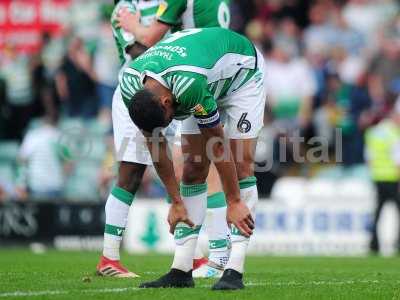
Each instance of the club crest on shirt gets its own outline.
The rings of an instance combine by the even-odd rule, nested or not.
[[[196,116],[203,116],[207,115],[207,113],[203,106],[201,104],[197,104],[196,106],[191,109],[191,113],[192,113]]]

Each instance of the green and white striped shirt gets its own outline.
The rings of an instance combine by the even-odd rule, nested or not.
[[[190,29],[177,32],[165,38],[129,64],[122,74],[120,81],[120,86],[123,99],[126,105],[129,105],[133,95],[139,90],[143,88],[143,81],[146,76],[151,77],[170,90],[175,97],[178,105],[174,119],[184,119],[193,114],[198,120],[199,126],[210,126],[218,122],[219,118],[217,109],[218,101],[238,89],[251,78],[257,75],[257,58],[254,46],[246,37],[227,29],[213,27],[215,28]]]
[[[145,26],[149,26],[156,18],[156,13],[158,9],[160,1],[158,0],[151,0],[147,1],[139,0],[132,0],[130,1],[125,0],[118,2],[113,11],[111,18],[111,23],[113,32],[121,63],[123,66],[130,58],[126,53],[126,48],[134,44],[135,42],[135,37],[131,33],[127,32],[124,29],[116,27],[117,23],[116,18],[120,10],[126,7],[130,12],[134,13],[139,10],[141,17],[141,23]]]

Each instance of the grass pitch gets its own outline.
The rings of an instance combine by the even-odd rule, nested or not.
[[[94,276],[94,270],[100,254],[91,252],[67,252],[49,251],[43,254],[34,254],[28,250],[8,249],[0,251],[0,299],[116,299],[120,300],[129,299],[175,299],[179,300],[186,299],[239,299],[243,300],[288,299],[400,299],[400,258],[380,258],[376,257],[360,258],[324,258],[251,257],[247,259],[245,279],[247,286],[244,291],[224,292],[216,292],[209,290],[214,280],[196,280],[196,289],[150,289],[144,290],[138,288],[139,283],[158,277],[168,270],[172,257],[158,255],[136,256],[123,255],[123,261],[131,270],[142,275],[140,279],[126,279],[104,278]]]

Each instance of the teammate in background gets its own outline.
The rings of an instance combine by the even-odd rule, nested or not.
[[[216,27],[229,28],[230,22],[229,0],[165,0],[161,2],[157,12],[157,20],[147,27],[141,24],[141,16],[140,12],[133,14],[127,10],[122,10],[118,18],[120,26],[125,30],[135,35],[136,40],[145,46],[150,47],[162,39],[169,30],[173,32],[180,29],[200,28],[209,27]]]
[[[147,165],[151,165],[151,159],[144,143],[134,139],[139,131],[131,121],[126,107],[120,105],[121,93],[117,90],[114,95],[112,112],[114,132],[114,142],[118,155],[117,159],[120,163],[117,184],[112,190],[107,200],[106,207],[106,223],[104,237],[103,255],[97,267],[98,274],[105,276],[124,277],[138,277],[135,273],[130,272],[120,264],[120,255],[119,255],[123,232],[127,223],[128,212],[140,183]],[[208,206],[211,211],[210,223],[208,232],[209,238],[210,260],[202,259],[202,253],[197,250],[197,257],[194,261],[194,266],[197,270],[195,276],[200,277],[221,277],[223,269],[229,258],[229,230],[226,223],[226,208],[225,195],[221,192],[219,179],[215,171],[210,174],[211,179],[209,189]],[[119,21],[118,15],[122,10],[130,12],[130,16],[137,11],[141,14],[140,22],[143,28],[154,20],[156,11],[160,10],[158,0],[152,1],[117,1],[111,19],[114,34],[123,70],[125,65],[145,51],[147,47],[137,41],[135,35],[117,26]],[[217,6],[211,6],[201,12],[209,13],[203,18],[204,22],[208,22],[212,26],[216,26],[217,9],[222,10]],[[226,3],[218,0],[218,3]],[[206,1],[198,1],[203,3]],[[229,22],[229,9],[228,17]]]
[[[174,232],[176,245],[174,258],[170,272],[155,281],[142,284],[141,288],[186,287],[193,287],[192,263],[199,232],[205,216],[207,199],[207,188],[206,179],[211,161],[215,164],[227,198],[227,219],[232,225],[232,251],[222,276],[213,287],[214,290],[239,289],[244,288],[243,281],[244,262],[249,240],[254,228],[255,206],[258,200],[256,181],[254,174],[254,150],[259,132],[262,127],[265,102],[263,57],[248,39],[227,29],[217,28],[203,28],[179,31],[164,39],[128,65],[121,78],[119,86],[124,104],[128,107],[130,117],[147,138],[148,149],[151,153],[154,165],[172,200],[168,218],[171,232]],[[167,142],[158,128],[165,128],[174,119],[182,119],[182,150],[186,157],[184,165],[180,190],[174,174],[173,162],[169,159]],[[208,47],[212,41],[214,47]]]
[[[174,32],[178,29],[183,29],[209,27],[219,27],[228,28],[230,23],[229,0],[168,0],[164,1],[160,1],[156,19],[148,26],[143,25],[143,16],[140,10],[135,14],[126,9],[120,10],[117,19],[121,28],[135,36],[136,41],[148,47],[152,46],[166,35],[170,31]],[[207,206],[209,210],[210,220],[207,227],[207,231],[209,240],[209,259],[203,258],[203,254],[198,244],[195,257],[193,277],[220,277],[229,257],[229,229],[226,223],[226,205],[225,194],[222,192],[221,183],[214,165],[211,165],[209,175],[207,180],[208,188],[208,199]],[[179,164],[176,164],[175,171],[181,172]],[[175,148],[174,153],[178,153]]]
[[[129,271],[120,264],[120,249],[122,240],[122,236],[127,223],[129,208],[134,199],[134,196],[139,187],[144,172],[146,168],[147,163],[139,159],[141,152],[134,147],[128,151],[121,149],[125,143],[135,136],[127,134],[130,127],[127,125],[130,121],[125,111],[118,107],[116,98],[120,97],[120,92],[114,92],[112,107],[112,113],[115,149],[117,153],[117,161],[119,162],[118,177],[116,185],[108,196],[105,208],[106,222],[104,233],[104,237],[103,254],[97,266],[97,274],[104,276],[108,276],[124,278],[135,277],[139,275]],[[146,25],[150,24],[154,18],[159,5],[159,0],[141,1],[123,1],[115,0],[115,6],[111,18],[111,23],[115,40],[117,47],[121,64],[120,75],[126,64],[144,52],[147,48],[136,41],[134,36],[122,29],[117,27],[117,16],[120,10],[124,8],[132,12],[141,11],[142,16],[142,22]]]

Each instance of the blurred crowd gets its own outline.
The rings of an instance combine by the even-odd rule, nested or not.
[[[311,1],[289,0],[234,0],[231,4],[231,28],[248,36],[265,55],[267,76],[265,83],[268,95],[265,122],[256,155],[260,194],[268,195],[276,178],[286,175],[311,176],[348,176],[369,177],[364,158],[364,131],[390,115],[400,92],[400,24],[399,3],[393,0],[317,0]],[[106,195],[115,178],[111,121],[111,99],[118,79],[119,62],[109,22],[110,4],[104,1],[74,1],[71,10],[72,19],[62,37],[54,38],[43,32],[41,51],[29,56],[17,53],[11,44],[6,47],[0,57],[0,198],[55,197],[98,199]],[[165,192],[151,169],[145,178],[141,194],[148,197],[162,197]]]
[[[265,53],[267,73],[266,85],[268,97],[267,126],[263,132],[266,140],[276,140],[268,147],[263,147],[258,155],[258,160],[269,159],[273,161],[271,173],[260,174],[259,182],[266,182],[260,187],[268,192],[274,178],[283,174],[342,177],[346,176],[369,177],[364,158],[364,134],[366,129],[389,116],[400,91],[400,19],[398,2],[387,0],[359,0],[343,1],[323,0],[319,1],[273,0],[270,1],[253,1],[252,10],[244,10],[247,2],[239,0],[237,11],[246,11],[249,15],[240,19],[238,28],[251,38]],[[309,149],[320,145],[330,151],[328,157],[310,157],[306,155]],[[303,141],[296,151],[296,141]],[[324,164],[313,164],[308,162],[318,162]],[[326,164],[334,165],[327,169]],[[285,153],[283,160],[281,153]]]

